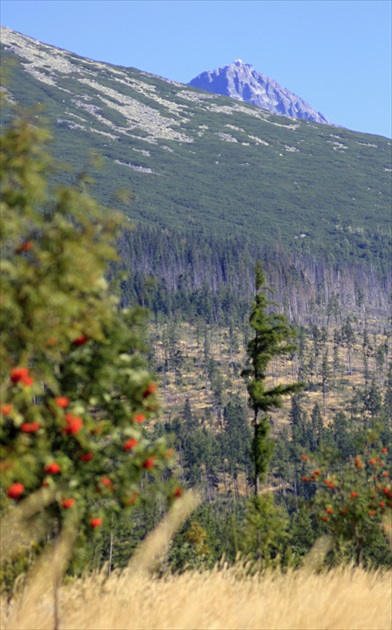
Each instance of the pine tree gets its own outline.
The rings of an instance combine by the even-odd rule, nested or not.
[[[384,399],[384,405],[383,407],[387,418],[388,417],[392,417],[392,363],[390,363],[386,383],[386,387]]]
[[[283,545],[287,537],[287,532],[288,520],[283,508],[277,508],[274,504],[274,500],[272,494],[264,495],[260,494],[251,498],[246,512],[240,540],[240,548],[243,553],[251,555],[254,559],[258,561],[261,568],[267,568],[276,565],[276,558],[283,550]]]
[[[341,337],[342,341],[346,344],[347,348],[347,368],[348,374],[352,375],[352,349],[355,342],[355,333],[351,322],[351,318],[347,317],[341,329]]]
[[[314,542],[316,537],[308,507],[302,502],[299,508],[292,516],[289,531],[289,544],[296,557],[303,557],[309,550]]]
[[[233,478],[236,484],[239,471],[248,469],[250,444],[251,436],[250,429],[247,423],[246,410],[241,403],[239,398],[235,397],[224,407],[223,420],[223,430],[220,437],[221,448],[224,457],[227,461],[227,468],[229,473]]]
[[[283,396],[293,394],[302,387],[301,383],[280,384],[272,387],[267,387],[267,367],[274,358],[290,354],[297,349],[292,340],[296,334],[289,325],[284,315],[268,312],[269,302],[266,296],[264,285],[264,276],[260,262],[256,266],[256,294],[249,321],[251,327],[255,333],[254,337],[249,341],[247,349],[249,366],[243,370],[242,375],[246,380],[249,398],[248,403],[253,412],[253,427],[254,431],[251,452],[254,469],[254,476],[253,481],[255,495],[259,493],[260,481],[264,479],[272,452],[272,446],[268,439],[270,427],[270,422],[268,414],[270,410],[281,407]]]
[[[328,360],[328,348],[323,356],[322,365],[322,387],[323,405],[323,409],[324,417],[326,414],[326,399],[327,387],[327,383],[330,377],[330,372]]]
[[[309,447],[309,433],[307,419],[307,415],[302,405],[302,396],[297,394],[292,397],[291,402],[291,408],[289,413],[289,417],[291,428],[291,432],[292,444],[295,450],[299,448],[302,450]]]
[[[198,420],[194,415],[191,408],[190,402],[188,396],[185,401],[184,406],[182,412],[182,418],[186,433],[189,435],[195,432],[198,428]]]
[[[311,446],[313,451],[317,450],[320,446],[321,439],[322,435],[323,427],[322,417],[320,407],[316,402],[312,410],[311,417]]]
[[[363,401],[365,410],[370,414],[370,417],[374,419],[380,412],[382,408],[382,398],[380,390],[377,385],[374,378],[369,385],[365,388],[364,392]]]

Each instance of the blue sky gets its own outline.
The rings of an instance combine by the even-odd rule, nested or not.
[[[184,83],[203,71],[226,65],[239,58],[303,98],[333,122],[351,129],[391,137],[391,0],[252,0],[213,1],[205,0],[152,1],[80,0],[1,0],[1,24],[44,42],[96,60],[133,67]]]

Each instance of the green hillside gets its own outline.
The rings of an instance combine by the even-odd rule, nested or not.
[[[27,107],[43,104],[42,116],[53,132],[53,151],[58,160],[71,164],[77,172],[88,160],[89,152],[94,151],[105,158],[104,165],[96,175],[92,193],[106,203],[112,203],[116,192],[125,188],[133,192],[131,203],[116,202],[116,206],[138,222],[188,232],[206,232],[213,236],[245,236],[259,245],[274,245],[278,239],[289,249],[332,256],[338,259],[374,260],[387,255],[391,222],[391,142],[385,138],[272,115],[258,108],[204,92],[134,69],[93,62],[2,28],[2,57],[13,61],[7,87],[9,98]],[[56,174],[57,180],[68,181],[73,175],[60,168]],[[12,108],[3,107],[3,121],[13,115]]]

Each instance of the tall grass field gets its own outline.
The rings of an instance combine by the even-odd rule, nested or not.
[[[105,573],[96,574],[62,587],[58,597],[58,623],[54,623],[54,606],[53,593],[49,583],[34,605],[25,606],[17,602],[2,606],[1,630],[31,630],[60,628],[66,630],[111,630],[184,629],[239,630],[252,629],[289,630],[390,630],[392,616],[392,573],[367,572],[362,569],[343,569],[317,574],[303,570],[282,574],[272,573],[254,577],[240,577],[235,569],[222,568],[206,573],[191,572],[162,579],[155,579],[147,574],[137,574],[133,572],[113,573],[108,577]]]
[[[155,570],[175,532],[199,503],[200,497],[195,491],[188,491],[171,509],[166,516],[138,547],[125,570],[108,573],[107,569],[68,582],[62,580],[77,532],[75,527],[63,531],[54,547],[47,549],[33,566],[11,600],[1,599],[0,630],[239,630],[390,630],[392,626],[392,571],[367,571],[360,567],[347,566],[321,572],[319,568],[329,548],[328,536],[320,538],[305,557],[302,569],[283,572],[272,570],[251,574],[251,565],[241,560],[231,567],[222,562],[210,571],[188,571],[180,575],[167,574],[157,578]],[[23,515],[12,512],[2,520],[1,555],[6,556],[29,529],[22,519]]]

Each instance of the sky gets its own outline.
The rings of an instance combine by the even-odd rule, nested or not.
[[[392,4],[390,0],[176,0],[109,0],[1,0],[0,16],[2,25],[39,40],[91,59],[135,68],[183,83],[188,82],[202,72],[226,65],[239,58],[301,97],[334,123],[353,130],[391,137],[392,106],[391,101],[391,60]]]

